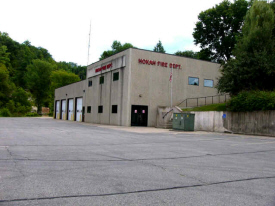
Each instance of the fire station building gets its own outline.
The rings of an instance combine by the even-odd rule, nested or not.
[[[55,90],[55,118],[58,119],[76,121],[82,121],[90,123],[129,126],[156,126],[156,121],[158,106],[171,106],[171,95],[173,107],[183,100],[187,98],[218,95],[215,85],[219,76],[220,64],[195,59],[160,53],[144,50],[131,48],[105,59],[94,63],[87,67],[87,79],[59,88]]]

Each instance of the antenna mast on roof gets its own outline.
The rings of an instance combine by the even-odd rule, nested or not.
[[[91,19],[90,21],[90,25],[89,38],[88,48],[88,52],[87,65],[88,67],[89,61],[89,57],[90,45],[90,41],[91,27]]]

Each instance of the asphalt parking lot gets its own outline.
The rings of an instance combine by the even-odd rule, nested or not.
[[[0,205],[68,205],[72,206],[79,205],[217,205],[261,205],[275,206],[275,138],[267,137],[198,132],[180,132],[150,128],[126,128],[102,126],[42,118],[0,118]]]

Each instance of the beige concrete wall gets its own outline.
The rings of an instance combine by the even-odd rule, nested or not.
[[[247,134],[260,135],[275,136],[275,111],[257,111],[253,112],[225,112],[226,116],[223,121],[224,127],[230,131],[234,133],[240,133]]]
[[[147,105],[149,110],[148,121],[148,126],[156,126],[157,108],[160,106],[170,106],[170,84],[169,80],[171,69],[168,67],[163,67],[156,65],[139,64],[138,58],[139,59],[153,60],[157,62],[160,61],[169,63],[180,64],[182,69],[173,69],[173,105],[176,105],[184,99],[192,97],[197,97],[217,95],[217,90],[213,88],[204,87],[203,82],[204,79],[213,79],[215,85],[217,77],[218,79],[220,66],[219,64],[182,57],[135,49],[132,49],[132,55],[131,64],[132,62],[131,80],[130,105]],[[199,77],[199,86],[188,85],[188,77]]]
[[[210,111],[208,112],[190,112],[194,114],[195,114],[195,126],[194,130],[197,131],[202,131],[219,132],[224,132],[228,130],[225,127],[224,129],[223,120],[223,116],[224,112]]]
[[[243,134],[261,135],[270,136],[275,136],[275,111],[265,111],[243,112],[217,112],[211,111],[209,112],[190,112],[195,114],[195,131],[202,131],[221,132],[225,132],[225,131],[234,133]]]
[[[83,99],[83,106],[85,101],[86,87],[86,80],[84,80],[79,82],[78,82],[62,87],[55,90],[55,102],[58,100],[60,100],[60,106],[59,110],[61,111],[61,100],[67,100],[66,102],[66,106],[67,108],[68,100],[69,99],[73,99],[74,105],[74,112],[75,110],[75,99],[78,97],[82,97]],[[55,107],[56,105],[54,103],[54,114],[55,112]]]
[[[87,72],[88,80],[87,78],[86,108],[91,105],[91,113],[87,113],[87,108],[85,115],[85,121],[93,123],[117,125],[130,126],[129,111],[129,100],[128,96],[129,90],[129,77],[131,68],[130,61],[130,49],[120,53],[112,56],[101,61],[88,66]],[[112,68],[99,72],[95,72],[95,69],[99,68],[112,63]],[[112,105],[118,105],[118,110],[116,114],[111,113]],[[113,81],[113,73],[119,72],[119,81]],[[99,104],[103,106],[103,113],[98,113],[98,108]],[[104,76],[104,84],[99,84],[99,80],[101,76]],[[88,87],[88,81],[92,79],[93,85],[90,87]]]

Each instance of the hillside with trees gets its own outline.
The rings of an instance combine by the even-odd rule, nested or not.
[[[251,1],[241,0],[236,0],[232,2],[228,0],[225,0],[218,4],[214,7],[200,13],[198,16],[199,21],[197,22],[193,33],[194,41],[195,45],[199,45],[201,49],[199,53],[201,57],[200,59],[209,60],[220,63],[228,61],[232,56],[232,52],[235,46],[237,38],[236,37],[240,34],[244,19],[245,16],[251,5]]]
[[[275,31],[275,2],[268,3],[264,1],[255,1],[247,13],[245,17],[243,26],[241,30],[241,33],[238,37],[236,45],[232,52],[235,58],[232,58],[226,62],[221,70],[222,76],[219,78],[217,87],[220,92],[228,92],[233,96],[229,106],[231,107],[232,111],[270,110],[275,109]]]
[[[45,48],[33,46],[28,40],[20,44],[14,40],[6,33],[0,32],[0,115],[5,116],[22,116],[31,111],[31,106],[37,106],[39,114],[42,106],[50,107],[51,111],[53,111],[54,91],[57,88],[86,78],[86,66],[78,66],[77,64],[69,62],[56,62],[52,57],[52,56]]]

